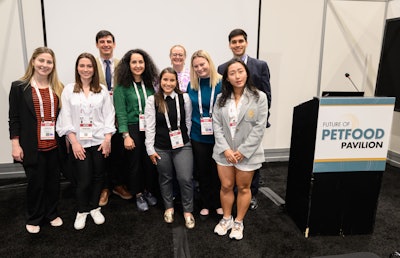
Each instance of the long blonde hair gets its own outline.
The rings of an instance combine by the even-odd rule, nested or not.
[[[222,77],[217,71],[213,62],[210,56],[206,51],[202,50],[198,50],[192,54],[191,60],[190,71],[190,83],[191,89],[198,91],[199,87],[199,78],[193,67],[193,60],[198,57],[204,58],[208,61],[210,70],[210,85],[211,87],[215,87],[221,79]]]
[[[53,63],[54,65],[52,70],[48,77],[49,82],[53,90],[60,100],[59,103],[60,108],[61,106],[61,94],[64,87],[62,83],[60,81],[57,74],[56,67],[56,60],[54,52],[49,48],[45,47],[39,47],[34,50],[34,51],[30,60],[26,71],[23,77],[20,78],[20,80],[28,84],[32,78],[35,72],[33,62],[34,64],[34,61],[40,54],[47,53],[51,55],[53,59]]]

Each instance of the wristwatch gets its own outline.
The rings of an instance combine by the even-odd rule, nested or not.
[[[124,139],[129,136],[129,133],[128,132],[124,132],[122,135],[122,136]]]

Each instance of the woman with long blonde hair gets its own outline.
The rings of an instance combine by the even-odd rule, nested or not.
[[[202,219],[206,219],[211,211],[215,211],[218,215],[222,215],[222,210],[219,196],[220,184],[216,164],[212,157],[213,149],[215,141],[212,127],[213,109],[217,95],[221,92],[221,75],[218,74],[214,64],[209,54],[203,50],[199,50],[194,52],[191,58],[191,70],[190,68],[191,79],[187,91],[191,100],[193,108],[192,115],[192,128],[190,136],[193,150],[196,172],[196,178],[199,182],[199,186],[201,202],[201,207],[200,214]]]
[[[58,139],[55,133],[55,125],[60,105],[60,96],[63,88],[56,71],[56,62],[54,52],[46,47],[38,47],[33,53],[26,71],[23,77],[12,83],[9,96],[9,129],[12,146],[12,156],[15,161],[22,163],[27,179],[27,213],[26,230],[30,233],[39,233],[41,223],[48,222],[55,227],[63,225],[63,221],[59,216],[57,210],[59,199],[59,184],[60,172],[58,158]]]

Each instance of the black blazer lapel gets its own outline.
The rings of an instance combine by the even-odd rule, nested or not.
[[[32,88],[30,84],[26,84],[28,85],[22,85],[22,89],[21,89],[23,93],[24,99],[28,108],[32,113],[32,115],[36,117],[36,113],[34,107],[32,95]]]

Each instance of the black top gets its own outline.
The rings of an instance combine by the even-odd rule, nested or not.
[[[158,106],[159,105],[155,104],[156,116],[156,124],[155,147],[161,149],[168,150],[172,149],[172,147],[169,135],[169,130],[165,118],[164,113],[158,112]],[[177,94],[179,99],[180,115],[181,115],[180,120],[180,129],[182,134],[183,141],[185,145],[189,140],[188,131],[186,126],[185,117],[186,119],[186,114],[184,106],[184,99],[182,94]],[[177,124],[177,115],[176,104],[175,100],[168,96],[165,100],[168,108],[168,114],[171,126],[171,130],[173,131],[178,129]]]

